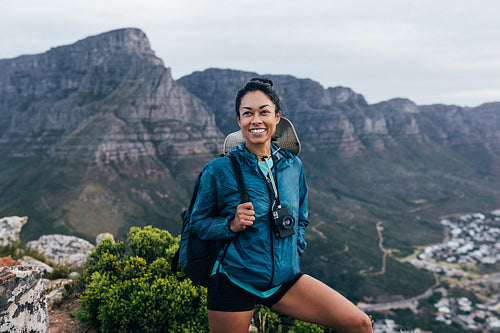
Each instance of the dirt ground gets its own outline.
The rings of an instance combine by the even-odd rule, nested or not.
[[[69,315],[77,311],[78,305],[78,299],[75,295],[71,295],[63,301],[61,305],[54,309],[49,309],[49,333],[98,333],[99,331],[94,328],[90,328],[83,325],[77,320]]]

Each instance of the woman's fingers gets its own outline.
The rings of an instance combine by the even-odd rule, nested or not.
[[[252,226],[255,219],[255,212],[253,206],[251,202],[246,202],[238,205],[235,217],[234,219],[230,221],[230,227],[231,231],[236,232],[243,231],[247,226]]]

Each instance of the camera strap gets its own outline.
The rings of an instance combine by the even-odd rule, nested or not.
[[[281,207],[279,198],[279,194],[278,190],[277,185],[274,179],[273,173],[270,166],[269,161],[272,157],[273,156],[267,156],[263,158],[268,168],[269,174],[268,172],[268,177],[271,183],[275,196],[278,207],[276,208],[280,208]],[[273,205],[272,210],[274,210],[274,202]]]

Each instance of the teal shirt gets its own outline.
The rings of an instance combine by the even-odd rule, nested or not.
[[[225,271],[222,265],[218,268],[220,262],[217,260],[214,265],[211,276],[217,273],[217,269],[219,269],[219,273],[226,274],[230,281],[241,288],[259,297],[263,298],[267,298],[273,295],[277,291],[278,291],[281,286],[281,284],[268,290],[264,291],[259,290],[249,284],[239,280],[233,277],[226,272]],[[259,167],[263,174],[267,177],[269,170],[266,161],[259,161],[258,163]],[[273,165],[273,160],[269,158],[269,165],[272,169]]]

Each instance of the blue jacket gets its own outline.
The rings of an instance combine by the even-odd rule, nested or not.
[[[257,157],[248,151],[243,144],[232,149],[230,154],[236,156],[240,164],[247,191],[254,208],[256,218],[253,225],[238,233],[231,232],[227,223],[235,216],[236,208],[240,203],[240,196],[236,180],[230,160],[227,156],[215,159],[208,163],[203,170],[197,197],[191,216],[191,228],[199,238],[213,240],[233,239],[222,262],[226,272],[241,281],[248,283],[261,290],[266,290],[289,280],[300,271],[299,257],[304,252],[306,245],[304,234],[308,221],[307,186],[300,159],[287,151],[281,150],[272,144],[273,157],[274,161],[273,174],[277,179],[278,190],[281,206],[288,208],[295,221],[295,234],[282,239],[275,238],[270,219],[270,213],[273,202],[274,192],[259,169]]]

